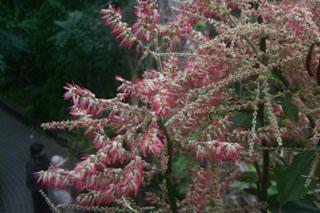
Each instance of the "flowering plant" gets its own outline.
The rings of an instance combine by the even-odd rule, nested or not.
[[[299,199],[317,188],[317,166],[319,159],[318,147],[320,123],[318,106],[319,100],[320,67],[319,62],[320,24],[320,0],[283,1],[251,0],[234,1],[224,0],[183,0],[171,4],[172,16],[165,18],[154,0],[138,0],[135,7],[136,21],[131,25],[123,22],[120,8],[111,5],[106,9],[101,10],[103,20],[123,47],[134,48],[141,59],[151,61],[152,66],[144,69],[143,74],[132,82],[117,76],[121,84],[114,99],[100,99],[88,90],[72,84],[66,84],[65,99],[71,99],[73,104],[69,111],[75,119],[59,122],[53,122],[41,125],[46,129],[67,129],[82,128],[98,150],[95,154],[87,156],[71,170],[42,171],[37,175],[45,185],[61,187],[71,184],[83,192],[77,200],[82,206],[108,205],[126,208],[132,211],[143,211],[143,207],[133,197],[144,197],[143,202],[157,209],[175,212],[206,212],[214,210],[221,212],[225,209],[230,212],[248,209],[266,211],[268,199],[268,188],[274,183],[278,186],[274,194],[279,205],[284,206],[287,202]],[[254,201],[246,206],[234,206],[226,201],[232,190],[232,183],[250,173],[250,167],[254,172]],[[178,174],[176,165],[182,155],[188,160]],[[183,176],[189,177],[180,194],[176,191]],[[106,128],[113,128],[117,134],[113,137],[107,137]],[[277,166],[283,172],[273,179],[271,173]],[[156,179],[160,190],[154,190],[149,187]],[[294,180],[288,182],[288,173]]]

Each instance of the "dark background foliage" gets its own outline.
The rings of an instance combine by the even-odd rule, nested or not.
[[[34,1],[6,0],[0,2],[0,96],[8,98],[24,108],[31,119],[41,122],[66,118],[68,104],[63,99],[63,85],[67,82],[73,82],[91,90],[99,97],[110,97],[114,96],[117,84],[114,78],[115,74],[130,78],[130,65],[134,63],[134,58],[129,51],[119,47],[117,43],[101,19],[98,11],[111,3],[116,4],[127,10],[132,7],[134,1],[126,0],[109,1],[97,0],[76,1],[60,0],[40,0]],[[125,18],[131,20],[130,15]]]

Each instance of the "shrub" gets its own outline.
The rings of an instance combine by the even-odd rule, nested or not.
[[[241,1],[205,0],[177,1],[172,6],[174,16],[163,18],[154,0],[138,0],[135,8],[136,20],[132,25],[122,22],[121,10],[114,6],[101,10],[103,20],[123,47],[135,48],[141,59],[151,61],[150,66],[144,70],[142,75],[132,81],[117,77],[121,84],[117,96],[112,99],[100,99],[88,90],[72,84],[66,84],[65,99],[71,99],[73,104],[71,110],[74,120],[42,124],[44,129],[66,129],[83,128],[98,150],[95,154],[88,156],[71,170],[44,171],[37,174],[44,184],[57,187],[73,184],[83,193],[78,198],[79,203],[84,206],[103,205],[135,211],[143,211],[141,200],[131,200],[132,197],[145,196],[143,202],[161,211],[186,212],[235,211],[261,209],[264,213],[268,204],[270,209],[281,206],[285,208],[289,201],[304,200],[317,186],[317,165],[319,160],[318,147],[320,121],[318,116],[320,72],[319,59],[320,26],[319,15],[320,1],[257,1],[245,0]],[[247,182],[250,187],[243,190],[256,195],[256,201],[244,206],[235,206],[226,200],[234,188],[235,180]],[[106,137],[105,128],[113,128],[116,132],[115,137]],[[156,183],[157,187],[147,187]]]

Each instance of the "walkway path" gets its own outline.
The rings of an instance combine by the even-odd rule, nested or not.
[[[42,142],[44,144],[49,157],[53,154],[62,154],[67,151],[63,149],[52,140],[33,132],[34,138],[32,141],[28,136],[32,133],[30,129],[15,118],[1,109],[0,110],[0,213],[32,213],[32,205],[31,196],[25,185],[26,174],[25,173],[25,164],[29,157],[29,145],[35,140]]]

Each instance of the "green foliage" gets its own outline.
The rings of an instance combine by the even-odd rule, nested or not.
[[[6,70],[7,66],[5,61],[4,60],[3,56],[0,54],[0,73],[4,72]]]
[[[72,135],[69,134],[61,135],[62,138],[68,142],[68,147],[69,155],[70,155],[78,159],[79,159],[85,154],[92,154],[96,152],[96,150],[88,138],[83,137],[83,133],[81,131],[77,131]]]
[[[181,154],[182,155],[178,155],[174,160],[172,167],[173,174],[179,179],[178,183],[176,183],[176,187],[175,191],[176,191],[178,197],[183,197],[186,188],[192,181],[189,174],[185,171],[188,171],[187,167],[194,166],[195,166],[195,162],[193,158],[192,157],[187,155]]]
[[[19,5],[15,5],[10,2],[0,2],[0,86],[1,96],[5,96],[19,104],[27,111],[29,117],[37,122],[44,122],[50,120],[66,119],[68,104],[63,99],[63,85],[68,82],[73,82],[90,89],[99,97],[105,98],[114,96],[117,84],[113,76],[120,75],[129,79],[132,68],[127,66],[129,60],[134,65],[134,60],[127,50],[119,48],[119,44],[114,39],[110,31],[104,24],[99,14],[99,10],[111,2],[107,0],[68,1],[62,0],[51,0],[49,1],[20,1]],[[68,143],[70,154],[77,157],[84,153],[91,153],[95,150],[88,140],[82,138],[75,132],[72,136],[63,136]],[[132,4],[134,0],[112,1],[122,8]]]
[[[282,107],[283,105],[283,110],[286,117],[286,118],[296,121],[298,121],[299,117],[299,110],[296,106],[292,104],[291,97],[289,96],[287,96],[283,98],[283,102],[281,103],[283,103]]]
[[[54,0],[41,2],[24,2],[17,8],[13,5],[0,3],[0,8],[4,8],[1,12],[4,18],[0,18],[0,23],[4,23],[5,28],[0,30],[0,38],[6,42],[0,43],[0,52],[8,68],[6,72],[1,74],[1,79],[0,83],[2,94],[25,107],[33,119],[44,121],[65,118],[67,105],[62,99],[63,85],[67,82],[74,82],[95,92],[98,97],[109,97],[114,96],[117,84],[113,76],[120,75],[129,79],[131,67],[127,65],[129,60],[134,65],[134,60],[129,52],[123,49],[119,49],[119,45],[105,26],[99,15],[100,8],[105,7],[109,1],[84,1],[79,3],[61,0]],[[115,3],[122,7],[134,1],[120,1]],[[12,15],[12,11],[19,10],[19,14]]]
[[[5,61],[4,62],[4,58],[0,53],[0,85],[6,84],[5,83],[6,81],[5,76],[7,68],[7,65]]]
[[[17,61],[18,60],[21,58],[21,54],[25,52],[28,52],[29,50],[28,44],[20,37],[8,32],[8,31],[1,29],[0,30],[0,41],[1,39],[0,46],[0,54],[5,57],[11,58]]]
[[[271,196],[270,196],[268,200],[268,211],[269,209],[271,213],[278,213],[281,208],[281,210],[282,213],[290,213],[294,212],[305,213],[318,212],[319,210],[318,208],[309,197],[302,199],[288,202],[282,206],[281,207],[277,200],[278,194],[276,194]]]
[[[54,42],[55,50],[58,54],[57,58],[56,58],[59,69],[64,69],[63,74],[67,81],[70,79],[87,87],[96,92],[98,96],[110,97],[114,95],[115,89],[115,84],[114,75],[116,74],[126,75],[127,67],[125,66],[127,53],[122,49],[118,49],[118,44],[112,37],[108,29],[106,29],[103,23],[97,15],[99,10],[93,7],[81,12],[79,11],[70,12],[65,20],[54,21],[58,28],[58,32],[49,39]],[[63,67],[59,67],[59,65],[63,65]]]
[[[277,186],[279,194],[277,198],[280,205],[282,206],[288,202],[291,201],[297,200],[305,196],[308,189],[304,186],[306,179],[304,176],[308,175],[310,169],[311,163],[314,157],[314,152],[306,151],[295,156],[290,166],[282,172],[277,182]]]
[[[237,128],[240,127],[246,129],[250,129],[252,125],[252,121],[253,117],[252,114],[247,113],[243,112],[238,112],[240,113],[236,113],[230,117],[234,125],[233,124],[233,128]]]
[[[183,175],[187,167],[188,166],[193,163],[193,159],[189,156],[185,155],[178,155],[173,164],[173,169],[174,173],[178,176]]]
[[[51,38],[56,46],[61,48],[65,46],[68,41],[73,38],[72,37],[76,32],[80,21],[83,15],[83,13],[78,11],[74,11],[69,13],[67,19],[62,21],[56,21],[54,22],[60,29],[57,33],[52,36]]]
[[[253,172],[247,171],[249,172],[245,172],[241,173],[241,174],[237,180],[241,182],[250,183],[254,184],[255,183],[257,182],[257,176],[255,172]]]

